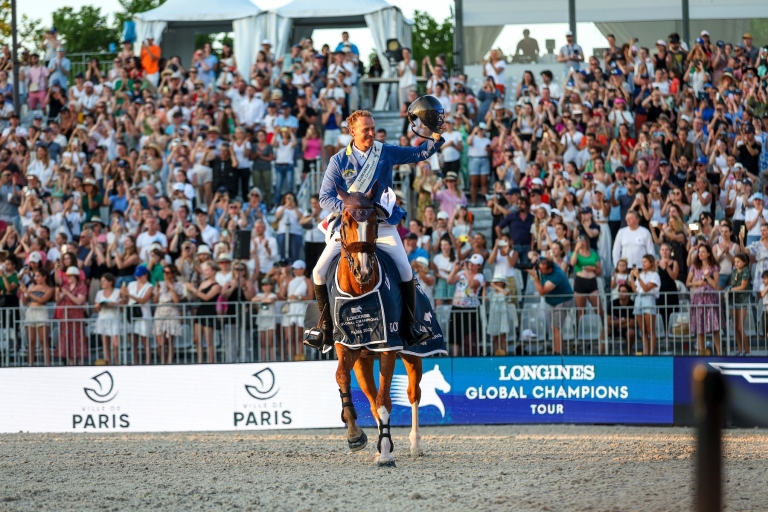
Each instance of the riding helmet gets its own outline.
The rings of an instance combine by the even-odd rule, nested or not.
[[[444,119],[444,110],[439,100],[435,96],[427,95],[418,98],[409,106],[407,116],[412,125],[418,117],[423,125],[434,133],[439,133]]]

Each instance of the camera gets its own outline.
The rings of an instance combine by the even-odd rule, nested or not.
[[[515,268],[523,271],[532,269],[536,267],[536,263],[518,263],[513,267]]]

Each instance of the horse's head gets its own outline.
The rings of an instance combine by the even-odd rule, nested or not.
[[[379,185],[375,181],[370,191],[366,193],[355,192],[351,193],[339,190],[338,194],[344,205],[341,222],[341,243],[347,261],[357,283],[363,285],[368,283],[374,272],[376,241],[378,233],[378,216],[374,201]]]
[[[446,380],[441,371],[438,364],[435,364],[434,369],[427,372],[423,374],[423,378],[425,382],[427,381],[430,386],[444,393],[450,392],[451,388],[450,384]]]

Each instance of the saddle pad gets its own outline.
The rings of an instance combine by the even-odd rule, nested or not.
[[[406,353],[422,357],[438,354],[447,354],[444,337],[429,299],[417,283],[416,318],[433,331],[433,337],[425,343],[418,345],[408,345],[401,336],[400,331],[401,317],[403,313],[404,304],[399,286],[401,282],[397,268],[391,257],[381,250],[377,250],[376,255],[379,262],[379,281],[373,291],[360,297],[353,297],[339,290],[336,279],[337,264],[347,264],[337,256],[330,266],[327,276],[330,300],[333,305],[334,341],[351,348],[356,349],[365,347],[372,351],[402,350]]]

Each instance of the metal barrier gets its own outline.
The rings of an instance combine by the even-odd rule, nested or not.
[[[631,296],[619,297],[616,293],[573,297],[547,297],[551,303],[539,295],[520,295],[506,298],[479,296],[476,307],[453,307],[449,297],[435,297],[443,303],[434,308],[451,356],[529,355],[563,354],[606,355],[688,355],[707,354],[729,356],[747,353],[758,355],[768,354],[766,335],[768,319],[760,304],[729,292],[712,292],[706,295],[685,293],[664,294],[641,308]],[[323,355],[302,345],[305,301],[279,302],[269,305],[247,302],[211,304],[184,303],[151,305],[152,318],[144,318],[133,305],[98,313],[93,306],[61,308],[0,308],[0,366],[118,364],[122,365],[260,362],[335,358],[335,351]],[[551,306],[559,299],[569,299],[556,306]]]

